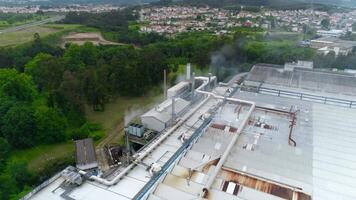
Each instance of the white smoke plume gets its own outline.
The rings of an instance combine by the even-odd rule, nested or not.
[[[144,113],[144,110],[140,108],[133,108],[131,107],[125,110],[124,121],[125,126],[126,126],[133,120],[137,117],[138,117]]]

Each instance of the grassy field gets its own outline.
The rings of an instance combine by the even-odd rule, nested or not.
[[[36,26],[13,32],[0,34],[0,46],[13,46],[21,44],[32,41],[35,33],[39,33],[40,37],[44,39],[45,40],[49,40],[57,43],[64,34],[74,31],[83,32],[88,32],[97,31],[97,29],[91,28],[86,27],[81,25],[63,24],[47,24],[45,25]]]
[[[0,30],[8,28],[22,25],[34,22],[43,20],[51,17],[51,15],[32,15],[34,16],[27,19],[18,21],[14,21],[10,23],[8,20],[0,20]]]
[[[105,132],[107,134],[116,129],[120,124],[125,123],[125,117],[126,121],[137,120],[137,116],[142,114],[149,109],[156,103],[162,100],[163,97],[162,94],[159,94],[159,88],[156,88],[146,95],[141,97],[119,97],[112,102],[106,105],[104,112],[96,112],[92,110],[88,105],[86,108],[86,116],[89,122],[93,123],[97,123],[102,125]],[[120,134],[117,134],[114,138],[112,142],[121,144],[123,142]]]
[[[12,153],[11,158],[8,160],[11,162],[21,161],[25,161],[28,163],[28,167],[30,171],[34,173],[39,172],[51,161],[64,159],[70,157],[74,155],[74,146],[73,142],[66,142],[66,143],[46,145],[42,145],[34,148],[23,150],[18,150]]]
[[[46,25],[42,25],[40,26],[36,26],[14,32],[0,34],[0,46],[12,46],[32,41],[35,33],[39,33],[40,37],[44,38],[45,37],[51,34],[67,30],[74,29],[79,26],[77,25],[66,25],[54,26]]]
[[[36,27],[31,27],[27,29],[21,30],[15,32],[5,33],[0,34],[0,46],[11,46],[21,44],[33,40],[34,35],[35,33],[39,33],[41,37],[44,37],[52,33],[54,33],[58,31],[55,29],[39,26],[34,26]]]

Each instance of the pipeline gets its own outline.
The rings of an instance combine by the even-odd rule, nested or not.
[[[293,128],[296,124],[296,113],[291,113],[292,120],[289,122],[291,123],[289,127],[290,129],[289,135],[288,140],[289,138],[288,142],[289,144],[294,146],[295,148],[296,146],[297,145],[295,140],[292,138]]]
[[[213,93],[204,91],[200,91],[200,87],[195,91],[198,93],[203,94],[214,97],[214,98],[221,99],[226,101],[230,101],[243,104],[247,104],[251,106],[246,117],[245,118],[242,122],[236,133],[233,137],[231,141],[222,155],[214,170],[212,174],[209,178],[207,182],[201,192],[200,197],[206,198],[211,187],[213,183],[221,169],[227,158],[230,152],[237,140],[242,131],[246,125],[256,106],[254,102],[243,100],[238,99],[234,98],[230,98],[222,96],[217,95]],[[207,85],[209,83],[206,83],[201,86]]]
[[[102,184],[109,186],[114,185],[137,164],[134,163],[139,163],[154,149],[164,140],[170,135],[178,128],[190,117],[203,105],[209,100],[209,96],[208,98],[204,99],[201,103],[197,105],[197,107],[192,110],[191,111],[188,115],[183,118],[174,126],[165,133],[155,141],[154,140],[153,144],[148,147],[148,149],[141,153],[139,153],[135,155],[136,159],[128,166],[113,179],[111,180],[107,180],[94,175],[90,176],[89,178]],[[85,175],[88,173],[84,171],[79,171],[80,174]]]
[[[147,150],[144,150],[144,152],[136,154],[135,156],[135,160],[115,177],[115,178],[111,180],[107,180],[97,176],[93,175],[89,177],[90,179],[98,182],[105,185],[109,186],[114,185],[126,174],[134,167],[136,166],[136,163],[139,163],[153,150],[178,128],[190,117],[203,105],[209,100],[210,96],[212,96],[215,98],[221,99],[225,99],[231,101],[235,101],[240,103],[251,104],[255,105],[254,104],[253,102],[245,101],[231,98],[227,98],[220,96],[218,96],[214,94],[209,92],[201,91],[201,89],[205,87],[213,81],[217,80],[217,76],[214,76],[209,78],[205,77],[196,77],[197,80],[202,80],[205,82],[195,90],[198,92],[204,94],[208,94],[208,97],[203,100],[200,104],[198,104],[196,108],[190,111],[190,113],[180,120],[179,120],[177,124],[170,129],[150,145]],[[79,171],[80,174],[85,175],[88,173],[84,171]]]

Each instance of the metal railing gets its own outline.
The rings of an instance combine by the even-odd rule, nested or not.
[[[345,99],[336,98],[323,96],[309,94],[284,90],[275,89],[263,87],[258,87],[257,93],[266,94],[282,97],[286,97],[303,100],[308,101],[309,101],[331,105],[336,105],[344,107],[352,108],[356,108],[356,101],[349,100]]]

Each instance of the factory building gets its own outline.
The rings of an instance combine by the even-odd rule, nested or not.
[[[185,109],[189,106],[189,102],[183,99],[179,98],[175,98],[173,99],[168,99],[166,100],[162,103],[141,116],[141,120],[142,124],[146,126],[149,129],[160,132],[167,128],[170,124],[174,123],[172,121],[174,116],[179,114],[185,111]]]
[[[24,199],[58,199],[93,200],[97,199],[118,200],[183,200],[187,199],[246,200],[333,200],[337,199],[348,200],[356,199],[356,119],[356,78],[354,73],[340,72],[318,68],[309,62],[297,62],[283,66],[263,64],[256,64],[239,85],[240,74],[236,75],[231,82],[215,84],[217,77],[195,77],[189,83],[194,90],[183,92],[173,98],[168,98],[158,108],[154,108],[142,116],[145,126],[160,130],[160,134],[153,140],[132,156],[130,163],[111,169],[111,173],[99,175],[77,169],[69,168],[44,183],[27,195]],[[176,105],[181,101],[181,110]],[[172,123],[168,123],[174,113]],[[71,186],[65,188],[64,183]],[[175,107],[171,113],[173,103]]]
[[[347,56],[348,55],[354,51],[356,46],[356,42],[343,40],[336,37],[324,37],[313,40],[311,40],[311,48],[317,49],[318,54],[326,55],[331,52],[335,52],[335,56],[339,56],[339,55],[343,56]]]

